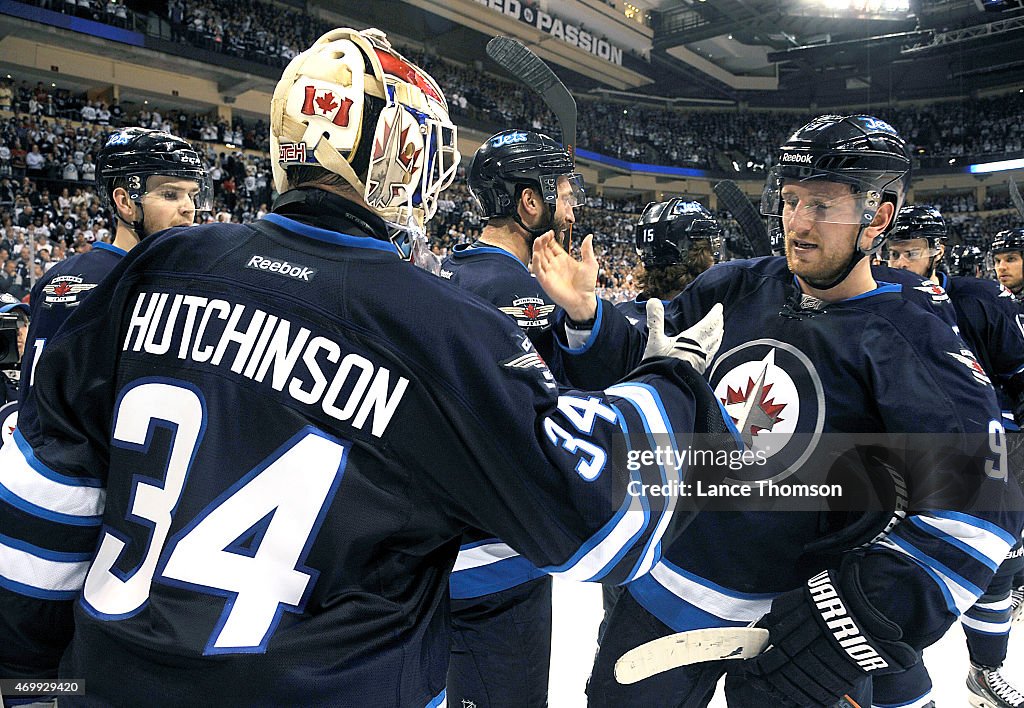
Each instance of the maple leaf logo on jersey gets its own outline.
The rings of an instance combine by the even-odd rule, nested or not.
[[[983,368],[969,349],[961,349],[959,353],[947,352],[949,356],[963,364],[970,370],[975,380],[984,385],[991,385],[991,381]]]
[[[773,352],[762,369],[756,381],[748,376],[746,386],[739,390],[727,385],[726,396],[720,400],[740,432],[744,443],[749,446],[760,431],[771,431],[777,423],[783,422],[783,418],[779,415],[786,407],[786,403],[776,403],[774,398],[768,398],[774,384],[766,383],[769,367],[773,366]]]
[[[78,305],[79,295],[95,287],[97,283],[86,283],[80,276],[66,275],[61,275],[55,277],[43,287],[43,306],[50,306],[57,304],[69,307]]]
[[[16,401],[13,401],[0,407],[0,447],[11,442],[17,424],[18,410]]]
[[[933,302],[943,302],[950,301],[947,292],[939,285],[927,280],[922,280],[920,286],[914,286],[914,289],[930,296]]]
[[[555,308],[555,304],[546,304],[541,298],[531,297],[513,299],[512,306],[498,308],[505,313],[516,320],[517,324],[521,327],[542,327],[548,325],[548,317]]]

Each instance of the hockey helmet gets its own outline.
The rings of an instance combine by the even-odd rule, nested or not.
[[[298,186],[290,183],[287,168],[295,166],[318,166],[343,178],[388,225],[396,249],[408,259],[413,238],[424,236],[424,226],[436,211],[439,194],[453,181],[458,166],[457,131],[449,117],[448,104],[438,84],[427,73],[394,50],[381,30],[340,28],[329,31],[289,63],[272,96],[270,132],[272,168],[276,188],[280,194]]]
[[[920,205],[905,205],[899,210],[889,237],[889,241],[902,241],[918,239],[926,239],[932,248],[944,242],[948,235],[945,221],[938,209],[930,206]]]
[[[722,231],[711,212],[700,203],[679,198],[673,198],[666,201],[649,203],[643,210],[635,230],[635,247],[645,266],[663,267],[683,262],[694,241],[705,240],[710,242],[712,252],[720,252]]]
[[[207,211],[212,208],[213,196],[212,182],[200,156],[188,142],[169,133],[137,127],[130,127],[116,131],[108,136],[103,147],[98,153],[96,163],[96,178],[100,188],[100,195],[104,205],[116,212],[113,202],[113,190],[118,187],[124,187],[133,203],[139,204],[146,193],[148,178],[152,176],[168,176],[197,181],[200,190],[195,200],[196,211]]]
[[[960,276],[975,276],[979,267],[984,267],[986,262],[986,255],[979,247],[958,245],[953,248],[948,260],[950,273],[951,275]]]
[[[519,192],[525,187],[539,187],[543,201],[553,209],[558,199],[558,177],[565,175],[573,189],[573,207],[583,203],[583,177],[576,173],[572,156],[558,143],[547,135],[527,130],[507,130],[490,137],[475,153],[468,170],[468,181],[470,189],[487,218],[516,217]]]
[[[848,184],[859,201],[858,208],[850,210],[834,210],[850,221],[837,222],[858,224],[863,228],[871,224],[880,205],[886,201],[893,203],[895,212],[902,206],[910,181],[911,159],[905,142],[889,124],[875,117],[864,115],[839,116],[827,115],[817,118],[799,129],[781,146],[777,163],[769,172],[762,197],[761,212],[766,216],[781,218],[783,205],[782,188],[786,182],[803,182],[818,180]],[[886,238],[884,230],[865,252],[857,243],[857,251],[866,254],[875,253]]]
[[[1024,228],[1013,228],[1004,230],[999,232],[994,236],[991,244],[990,251],[993,255],[1001,253],[1011,252],[1015,251],[1024,253]]]

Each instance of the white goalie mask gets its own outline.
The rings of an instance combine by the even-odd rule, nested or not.
[[[456,128],[450,121],[446,101],[438,85],[428,74],[392,49],[383,32],[375,30],[334,29],[323,35],[307,50],[291,60],[275,90],[271,108],[271,153],[275,187],[281,194],[297,185],[288,184],[287,166],[319,166],[344,178],[388,225],[395,247],[404,258],[410,258],[413,240],[425,237],[424,224],[435,214],[439,194],[452,183],[459,163]]]

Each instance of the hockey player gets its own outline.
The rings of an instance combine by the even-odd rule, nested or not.
[[[557,377],[549,318],[554,307],[527,268],[534,239],[549,231],[564,240],[575,221],[574,208],[582,204],[583,184],[570,155],[549,136],[526,130],[506,130],[487,139],[474,155],[467,173],[469,186],[487,220],[480,237],[475,243],[457,245],[442,265],[440,276],[493,304],[516,322]],[[495,708],[502,706],[545,706],[547,702],[551,631],[552,578],[500,541],[481,530],[467,532],[450,580],[453,640],[447,687],[450,704]]]
[[[1007,290],[997,283],[972,277],[951,276],[937,268],[945,256],[947,225],[937,209],[928,206],[906,205],[900,209],[887,243],[889,266],[911,272],[941,286],[948,294],[956,313],[958,331],[996,387],[1006,428],[1016,430],[1024,415],[1024,336],[1018,319],[1019,309]],[[1024,703],[1024,697],[1013,689],[999,671],[1006,657],[1011,619],[1011,592],[1014,575],[1024,570],[1024,559],[1019,541],[1002,563],[979,601],[964,614],[961,622],[966,635],[971,663],[967,684],[975,705],[988,705],[992,708],[1017,708]],[[931,703],[931,681],[922,661],[909,670],[877,677],[874,682],[874,704],[880,708],[887,706],[925,706]]]
[[[700,515],[651,573],[631,583],[613,613],[588,690],[592,705],[705,706],[724,671],[730,706],[830,706],[845,695],[862,705],[869,704],[872,673],[905,669],[916,661],[917,651],[937,640],[958,615],[972,606],[1021,532],[1020,489],[1006,474],[1004,437],[993,389],[951,328],[903,298],[898,285],[878,285],[871,277],[868,256],[879,249],[906,192],[911,162],[904,142],[888,124],[871,116],[821,116],[797,131],[782,146],[777,166],[769,172],[762,207],[784,230],[786,256],[720,264],[698,278],[665,308],[665,329],[670,333],[704,316],[715,302],[725,302],[723,343],[706,370],[711,384],[751,449],[767,455],[772,481],[821,477],[814,458],[842,440],[828,433],[932,433],[923,450],[905,450],[906,473],[864,458],[889,512],[845,516],[832,510],[780,512],[751,505]],[[589,275],[597,269],[592,252],[584,249],[580,263],[542,237],[535,246],[534,269],[545,290],[566,310],[568,329],[557,323],[554,332],[566,349],[566,370],[574,383],[595,387],[609,383],[636,364],[647,338],[606,302],[597,302]],[[769,649],[752,660],[688,666],[626,686],[616,683],[611,667],[626,650],[674,631],[754,623],[769,630]],[[941,454],[945,445],[977,436],[987,439],[993,476],[964,475],[965,456]],[[973,504],[920,497],[926,489],[955,487],[969,479],[979,481]],[[900,479],[910,480],[909,510],[902,523],[899,500]],[[760,488],[764,477],[747,480]]]
[[[641,282],[642,292],[633,300],[616,305],[632,324],[643,328],[646,322],[646,304],[649,299],[656,298],[667,301],[675,297],[694,279],[713,265],[721,247],[722,230],[710,212],[699,202],[673,198],[665,201],[649,203],[642,212],[635,229],[635,249],[644,267]]]
[[[211,209],[212,186],[200,156],[187,142],[167,133],[138,127],[128,127],[111,134],[97,156],[97,182],[102,203],[115,215],[116,227],[112,243],[96,241],[88,252],[75,255],[57,264],[36,282],[31,295],[32,325],[28,336],[30,356],[23,361],[20,400],[24,400],[33,381],[35,365],[46,343],[97,284],[119,263],[123,256],[148,236],[165,229],[193,224],[197,212]]]
[[[994,266],[997,278],[1002,285],[1013,294],[1014,298],[1020,303],[1024,298],[1024,261],[1022,257],[1024,253],[1024,227],[1005,230],[997,233],[993,239],[990,250],[994,260]]]
[[[726,431],[712,394],[699,374],[721,331],[702,323],[691,340],[654,338],[648,362],[606,393],[561,393],[521,329],[490,305],[409,263],[411,237],[421,232],[458,165],[456,136],[441,89],[427,74],[393,51],[380,31],[335,29],[292,60],[275,90],[271,107],[271,164],[280,196],[267,217],[250,224],[208,224],[145,238],[82,303],[44,350],[15,441],[0,450],[0,678],[69,676],[84,679],[89,705],[189,704],[344,705],[412,708],[443,705],[448,655],[447,581],[465,528],[486,528],[544,570],[575,579],[623,583],[647,571],[694,513],[647,489],[691,480],[697,470],[667,464],[630,469],[627,445],[642,453],[677,435],[676,449],[696,427]]]

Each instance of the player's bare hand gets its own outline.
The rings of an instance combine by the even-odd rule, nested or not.
[[[535,239],[531,264],[531,270],[544,290],[554,302],[563,308],[571,319],[578,322],[586,321],[595,317],[597,308],[596,287],[598,271],[598,264],[592,243],[593,235],[588,235],[581,244],[581,260],[577,261],[559,245],[553,233],[549,232]]]

